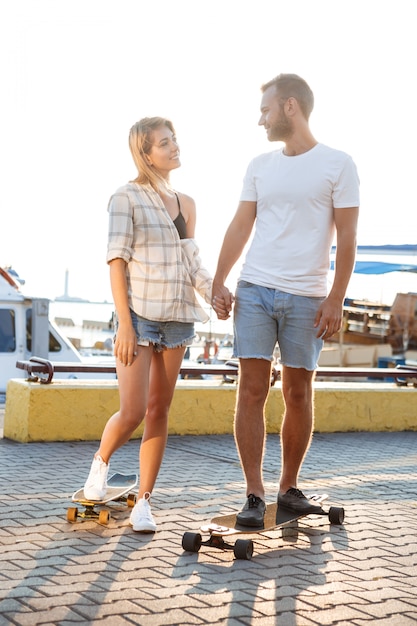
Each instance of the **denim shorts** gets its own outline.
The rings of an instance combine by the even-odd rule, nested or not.
[[[154,351],[159,352],[171,348],[184,347],[192,344],[195,335],[193,323],[186,323],[174,321],[168,321],[164,322],[148,320],[140,316],[130,309],[131,318],[135,332],[136,332],[138,345],[143,346],[153,345]],[[116,313],[114,326],[116,334],[118,327],[118,320]]]
[[[258,358],[272,361],[274,357],[274,350],[277,343],[280,351],[280,363],[287,367],[301,368],[311,371],[317,367],[317,363],[323,344],[323,340],[316,337],[317,330],[314,326],[314,321],[318,308],[325,298],[319,297],[310,297],[290,294],[271,288],[260,286],[241,280],[238,284],[235,296],[234,317],[234,347],[233,356],[237,358]]]

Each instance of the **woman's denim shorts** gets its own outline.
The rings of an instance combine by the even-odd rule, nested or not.
[[[174,321],[168,321],[164,322],[148,320],[138,315],[130,308],[132,322],[137,336],[137,341],[138,345],[145,346],[153,345],[154,351],[160,352],[166,349],[191,345],[195,336],[193,323],[186,323]],[[118,327],[118,320],[116,313],[114,326],[116,334]]]
[[[291,294],[274,289],[257,285],[241,280],[238,284],[235,296],[234,317],[234,357],[243,359],[255,358],[273,361],[275,347],[278,341],[280,356],[280,363],[287,367],[301,368],[311,371],[317,367],[317,363],[323,344],[323,340],[316,337],[317,330],[314,326],[314,322],[317,311],[324,299],[320,297],[310,297]]]

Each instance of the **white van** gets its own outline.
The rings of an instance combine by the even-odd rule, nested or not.
[[[21,290],[22,283],[14,271],[0,267],[0,394],[5,393],[9,379],[27,377],[27,372],[16,368],[16,361],[21,360],[29,360],[33,355],[53,361],[66,362],[91,362],[91,358],[83,358],[72,344],[49,318],[49,299],[30,297],[23,294]],[[76,378],[115,378],[115,375],[105,374],[80,374]],[[69,378],[75,376],[68,373],[56,373],[54,378]]]

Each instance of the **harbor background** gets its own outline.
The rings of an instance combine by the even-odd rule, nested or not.
[[[82,347],[92,347],[98,341],[104,342],[111,339],[113,335],[111,321],[114,310],[114,306],[111,300],[95,301],[84,300],[77,297],[77,285],[74,285],[72,291],[67,292],[65,296],[60,296],[50,301],[50,316],[52,320],[60,320],[59,327],[70,338],[82,338]],[[417,293],[417,274],[409,272],[392,272],[386,274],[374,275],[358,274],[354,273],[351,278],[347,292],[347,298],[372,302],[391,306],[397,293]],[[196,331],[199,340],[213,336],[220,337],[233,334],[233,320],[219,321],[209,305],[203,304],[211,319],[205,324],[196,324]],[[416,263],[416,257],[385,257],[381,255],[373,257],[375,260],[383,262]],[[229,289],[234,290],[237,278],[228,281]],[[329,287],[334,274],[330,271],[329,282]],[[66,318],[71,324],[61,323]],[[65,289],[68,290],[68,276]]]
[[[103,343],[104,351],[112,350],[113,327],[112,318],[114,307],[111,302],[65,301],[50,301],[50,319],[56,322],[60,329],[72,342],[78,348],[88,349],[101,346],[95,345]],[[210,318],[206,324],[198,323],[195,326],[196,337],[195,342],[196,346],[192,348],[190,357],[195,360],[202,351],[201,347],[206,339],[215,338],[219,341],[222,338],[233,333],[233,324],[232,319],[225,321],[219,321],[210,306],[204,306]],[[93,354],[93,350],[87,350],[87,354]]]

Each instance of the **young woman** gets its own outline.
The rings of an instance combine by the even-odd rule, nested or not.
[[[185,349],[193,341],[195,321],[207,321],[208,317],[196,299],[195,289],[211,304],[212,279],[202,266],[194,236],[196,217],[195,203],[189,196],[175,191],[170,184],[170,172],[180,166],[180,152],[172,122],[164,118],[152,117],[137,122],[130,131],[129,146],[139,174],[136,179],[118,189],[109,201],[109,230],[107,259],[116,313],[114,352],[116,358],[120,400],[120,408],[107,422],[84,489],[86,498],[96,500],[104,498],[110,459],[113,453],[129,440],[135,429],[145,420],[144,431],[139,453],[140,477],[138,499],[129,519],[134,531],[155,532],[156,526],[150,509],[150,499],[165,451],[168,428],[168,415]],[[226,319],[229,312],[220,310],[217,317]]]

